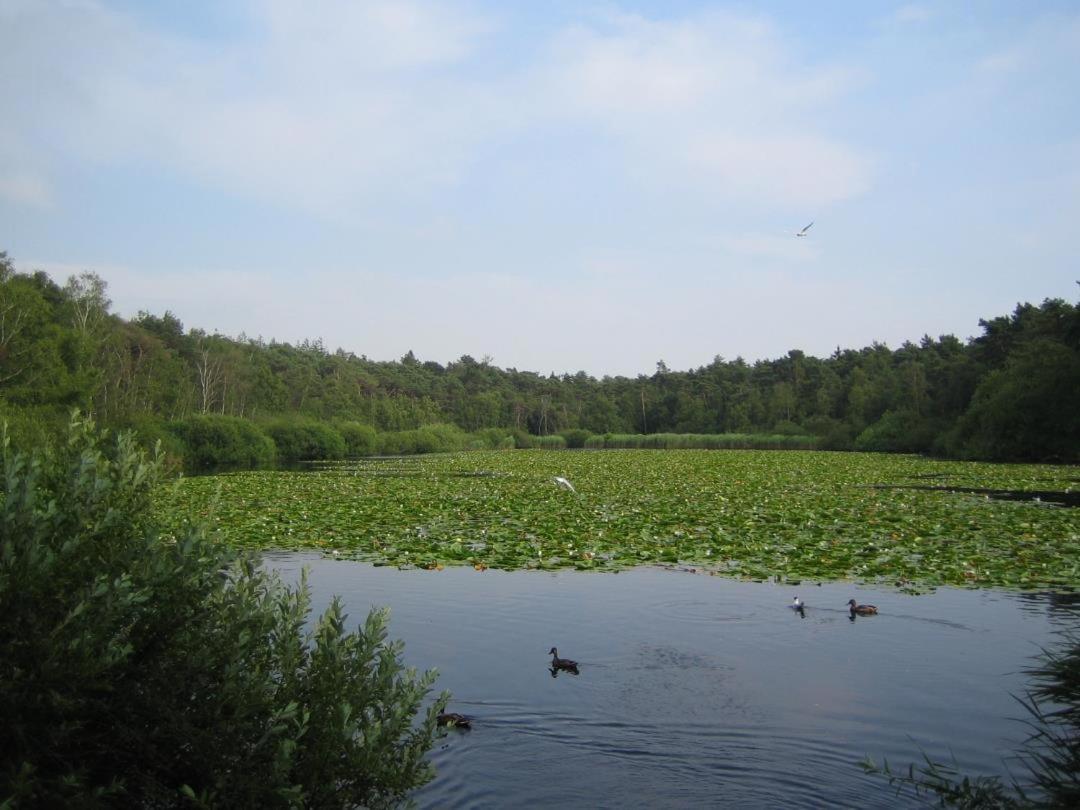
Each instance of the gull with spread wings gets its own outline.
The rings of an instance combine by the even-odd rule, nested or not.
[[[811,222],[799,231],[795,233],[795,237],[802,237],[806,236],[808,231],[814,223],[812,220]]]

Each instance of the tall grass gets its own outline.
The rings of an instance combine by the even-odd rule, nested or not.
[[[565,449],[567,445],[566,439],[560,435],[546,435],[544,436],[535,436],[531,437],[532,446],[539,449],[555,449],[553,450]]]
[[[666,433],[644,434],[609,434],[595,435],[586,440],[584,446],[590,449],[742,449],[767,450],[815,450],[819,440],[816,436],[772,434],[682,434]]]

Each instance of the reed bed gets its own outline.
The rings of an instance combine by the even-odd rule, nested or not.
[[[584,446],[589,449],[717,449],[776,450],[816,450],[819,440],[816,436],[773,434],[690,434],[656,433],[652,434],[614,434],[594,435],[587,439]]]

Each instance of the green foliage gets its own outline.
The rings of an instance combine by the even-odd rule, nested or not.
[[[510,431],[516,447],[550,446],[547,436],[562,435],[570,447],[599,445],[580,431],[607,435],[744,436],[813,434],[818,449],[850,450],[859,436],[862,447],[986,459],[1080,462],[1079,384],[1080,308],[1059,299],[1018,306],[1013,314],[980,322],[984,334],[966,343],[949,334],[891,348],[879,343],[817,359],[794,350],[777,359],[748,362],[717,357],[705,366],[680,373],[660,364],[651,376],[593,378],[581,372],[559,376],[499,368],[465,355],[445,366],[407,354],[400,361],[379,362],[309,340],[296,345],[187,331],[172,312],[159,317],[144,313],[128,323],[108,313],[105,281],[89,273],[72,278],[61,288],[43,273],[19,274],[5,253],[0,253],[0,397],[12,409],[92,410],[104,424],[120,426],[145,417],[181,422],[195,414],[217,414],[261,421],[305,419],[332,424],[364,423],[389,436],[370,447],[366,435],[345,440],[345,454],[422,452],[432,438],[411,432],[432,424],[449,424],[471,433],[489,429]],[[335,457],[336,450],[318,437],[282,436],[288,457]],[[766,446],[761,444],[647,439],[622,446]],[[491,436],[463,444],[488,445]]]
[[[186,452],[186,446],[178,433],[168,422],[150,415],[137,415],[123,421],[119,427],[124,431],[133,433],[140,447],[151,452],[158,447],[164,453],[167,466],[181,466]],[[34,446],[23,444],[19,446]]]
[[[961,774],[957,765],[938,762],[924,756],[924,764],[917,766],[911,764],[906,771],[893,771],[887,760],[879,767],[869,756],[861,764],[866,773],[884,776],[896,788],[898,797],[904,790],[909,790],[914,796],[926,799],[936,797],[938,806],[959,808],[963,810],[1016,810],[1038,806],[1025,801],[1010,791],[1000,778],[983,776],[973,777]]]
[[[846,451],[854,448],[854,431],[852,426],[846,422],[822,415],[807,418],[804,422],[804,426],[809,432],[818,437],[817,449],[836,451]]]
[[[1026,671],[1035,682],[1023,703],[1029,712],[1032,731],[1022,756],[1038,789],[1042,791],[1050,806],[1068,808],[1080,806],[1080,636],[1074,630],[1063,635],[1062,642],[1054,648],[1043,651],[1037,663]]]
[[[513,449],[515,445],[515,439],[512,433],[506,429],[496,428],[487,428],[472,433],[468,441],[468,449],[481,450],[492,450]]]
[[[384,455],[404,455],[451,452],[463,449],[467,443],[467,435],[457,426],[443,424],[431,424],[417,429],[386,433],[379,435],[380,453]]]
[[[16,453],[4,436],[0,508],[0,711],[0,804],[5,806],[268,807],[380,807],[393,805],[432,775],[424,756],[434,739],[436,714],[446,703],[443,695],[415,722],[434,680],[433,673],[419,675],[401,664],[401,645],[386,641],[386,613],[373,611],[360,631],[349,634],[337,600],[312,627],[307,582],[294,589],[190,527],[169,543],[160,537],[149,497],[157,482],[158,464],[137,451],[129,435],[104,448],[87,424],[75,420],[64,445],[46,453]]]
[[[25,406],[13,406],[0,398],[0,424],[4,424],[11,439],[20,446],[34,446],[43,445],[51,439],[62,434],[66,425],[70,420],[70,414],[67,410],[52,406],[29,407]]]
[[[682,434],[655,433],[651,434],[605,434],[602,444],[594,437],[585,444],[592,449],[660,449],[665,450],[682,449],[813,449],[816,445],[815,438],[801,433],[797,435],[741,434]]]
[[[926,452],[930,449],[934,439],[934,433],[928,421],[920,418],[910,411],[887,411],[882,417],[864,430],[855,438],[855,450],[875,452]]]
[[[544,436],[537,436],[532,438],[531,446],[538,449],[553,450],[559,450],[566,449],[567,445],[566,439],[560,435],[546,435]]]
[[[337,431],[345,441],[345,455],[350,458],[357,458],[377,454],[379,445],[377,432],[373,426],[355,422],[340,422],[335,425]]]
[[[528,449],[536,446],[535,441],[536,437],[521,429],[515,429],[510,432],[514,442],[514,447],[518,449]]]
[[[192,417],[182,421],[167,424],[168,430],[178,437],[183,444],[184,465],[188,470],[200,471],[236,467],[260,467],[274,462],[276,453],[273,441],[252,423],[235,417],[206,415]]]
[[[478,564],[503,568],[583,568],[612,570],[660,561],[698,566],[734,577],[816,580],[851,579],[918,589],[936,585],[1038,587],[1080,587],[1080,510],[1050,507],[1045,503],[1000,501],[977,495],[922,489],[928,482],[940,487],[1063,491],[1075,484],[1073,467],[940,462],[915,456],[847,453],[700,450],[573,452],[491,451],[367,460],[305,473],[258,472],[190,478],[161,493],[160,511],[174,520],[207,510],[215,501],[221,534],[230,544],[260,548],[314,548],[393,565]],[[556,475],[570,479],[577,492],[566,492],[551,481]]]
[[[336,430],[328,424],[312,420],[276,420],[263,425],[263,430],[274,442],[278,458],[283,461],[292,462],[305,460],[331,460],[344,458],[347,451],[346,439]]]
[[[790,420],[781,420],[774,425],[771,431],[772,435],[801,436],[805,436],[813,432]]]
[[[565,446],[570,449],[578,449],[583,448],[590,437],[592,435],[590,431],[582,429],[570,429],[561,431],[559,435],[561,435],[565,441]]]
[[[1017,348],[1007,357],[1003,368],[993,371],[979,384],[969,409],[958,426],[958,437],[963,454],[977,458],[1003,458],[1015,460],[1052,459],[1070,461],[1080,458],[1080,350],[1041,337]]]

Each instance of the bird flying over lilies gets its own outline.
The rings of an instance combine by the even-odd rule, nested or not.
[[[576,491],[571,483],[565,477],[557,476],[553,478],[553,482],[558,486],[564,489],[572,492],[576,492]]]

